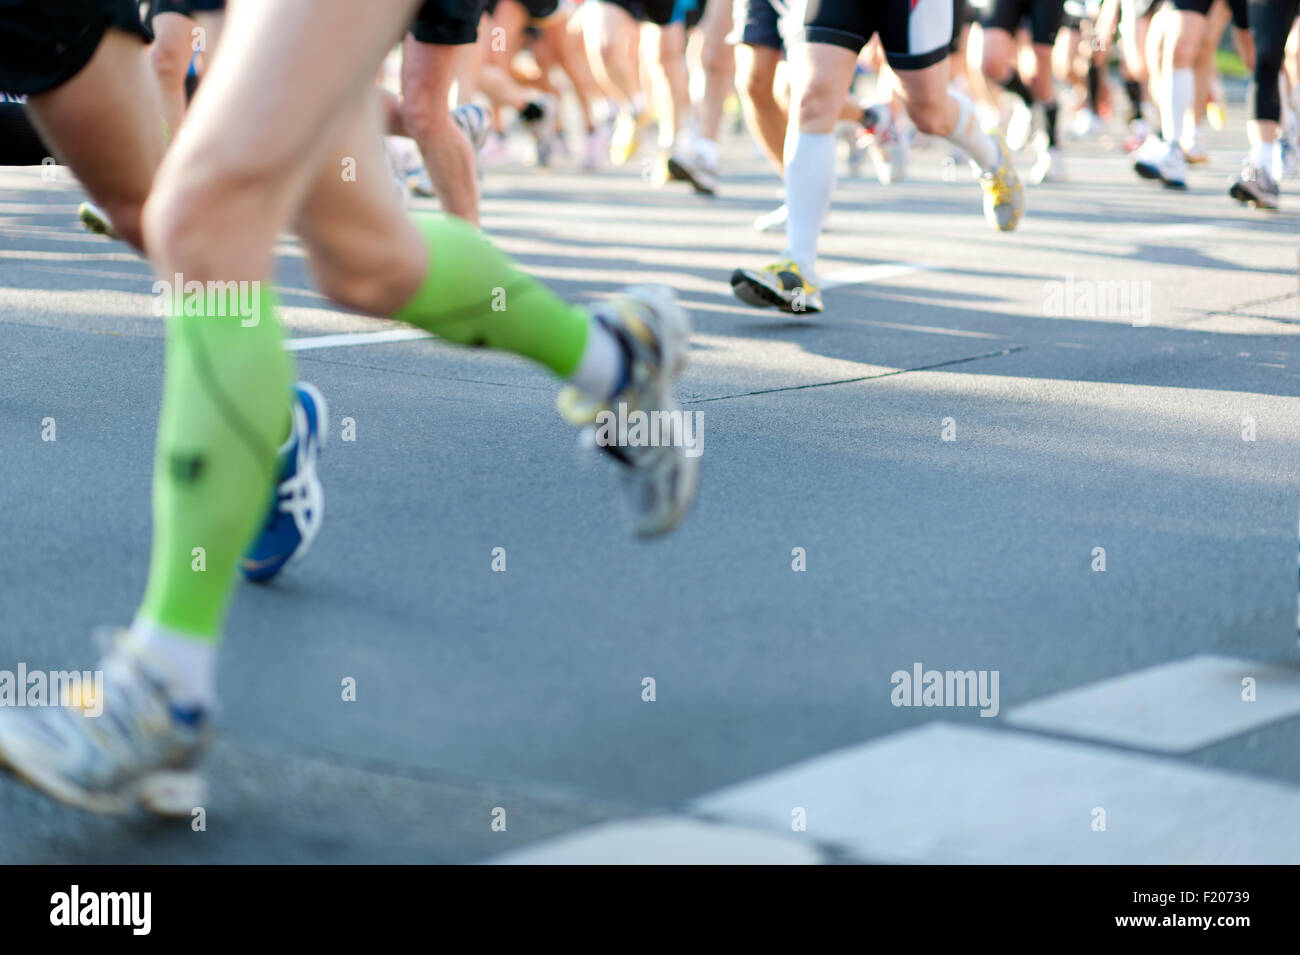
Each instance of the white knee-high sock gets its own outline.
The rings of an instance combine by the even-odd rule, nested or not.
[[[1166,143],[1173,145],[1181,143],[1186,121],[1186,115],[1192,104],[1194,96],[1194,75],[1192,69],[1173,69],[1161,92],[1161,111],[1162,137]]]
[[[992,172],[1001,160],[1000,152],[994,140],[981,128],[975,108],[970,99],[958,91],[950,89],[949,94],[959,105],[959,116],[953,132],[946,138],[951,143],[964,151],[983,172]]]
[[[828,213],[836,179],[835,156],[836,143],[834,133],[797,133],[787,136],[785,147],[786,206],[788,211],[787,232],[787,245],[783,255],[796,263],[807,280],[814,283],[818,241],[825,217]]]

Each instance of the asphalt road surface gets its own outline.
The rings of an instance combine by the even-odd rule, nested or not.
[[[1185,196],[1136,179],[1114,142],[1067,144],[1069,183],[1028,188],[1029,211],[1017,232],[997,235],[982,220],[978,187],[937,148],[915,151],[905,184],[842,178],[823,247],[826,312],[807,319],[744,307],[728,291],[729,271],[773,259],[782,239],[753,232],[750,221],[779,202],[778,180],[741,136],[730,139],[719,198],[648,185],[641,166],[584,176],[568,162],[545,174],[515,163],[486,172],[484,228],[531,272],[576,300],[648,280],[675,286],[697,328],[682,396],[703,421],[702,489],[695,512],[671,538],[640,544],[626,534],[612,476],[555,413],[551,378],[515,358],[385,335],[397,327],[337,310],[313,289],[297,242],[282,241],[278,275],[301,374],[328,396],[335,426],[323,459],[327,523],[309,558],[268,588],[240,587],[230,616],[206,825],[86,816],[0,780],[0,862],[716,861],[1283,862],[1300,856],[1300,670],[1296,636],[1300,383],[1296,189],[1276,216],[1236,207],[1224,191],[1245,142],[1240,122],[1210,137],[1211,166],[1193,169]],[[80,231],[75,182],[42,180],[39,169],[1,169],[0,194],[0,669],[91,667],[93,626],[129,622],[145,581],[150,530],[149,480],[164,347],[147,265],[124,245]],[[958,699],[944,671],[969,672],[985,700]]]

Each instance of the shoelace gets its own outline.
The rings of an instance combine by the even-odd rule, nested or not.
[[[318,519],[322,503],[319,483],[310,480],[309,462],[315,439],[309,430],[306,415],[300,405],[294,404],[295,429],[299,436],[296,452],[296,464],[294,474],[280,484],[278,491],[278,510],[291,516],[298,531],[305,543],[310,543],[321,525]]]
[[[1007,182],[1004,166],[1000,166],[992,176],[985,180],[985,187],[994,200],[996,205],[1000,205],[1010,200],[1013,192]]]

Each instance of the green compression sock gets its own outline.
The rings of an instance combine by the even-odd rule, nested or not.
[[[578,366],[586,344],[590,319],[585,309],[566,304],[540,283],[517,270],[507,258],[465,222],[453,216],[416,213],[412,220],[427,241],[431,263],[422,285],[411,300],[393,317],[425,329],[450,341],[512,352],[538,361],[562,377],[569,377]]]
[[[239,296],[205,301],[203,294],[173,297],[169,312],[164,390],[155,458],[153,493],[154,534],[148,583],[139,616],[153,624],[201,639],[217,641],[232,588],[237,563],[265,517],[275,483],[279,447],[287,432],[292,361],[282,347],[282,333],[274,314],[275,296],[269,289],[257,287]]]

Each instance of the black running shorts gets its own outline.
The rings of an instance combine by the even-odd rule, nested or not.
[[[477,42],[479,21],[486,5],[486,0],[424,0],[417,12],[409,32],[421,43],[452,46],[471,44]]]
[[[225,10],[226,0],[150,0],[148,13],[146,21],[151,23],[154,16],[164,13],[175,13],[190,17],[197,12],[219,12]]]
[[[1028,20],[1033,44],[1050,46],[1054,44],[1064,16],[1064,0],[996,0],[992,11],[984,23],[986,29],[1000,29],[1014,36],[1023,21]]]
[[[141,21],[138,6],[133,0],[0,0],[0,91],[18,94],[36,94],[51,90],[75,76],[92,58],[105,32],[114,27],[136,35],[145,43],[152,37]]]
[[[639,21],[653,23],[660,26],[667,25],[673,21],[677,4],[676,0],[600,0],[600,2],[608,2],[623,9]]]
[[[1233,26],[1241,30],[1249,29],[1247,6],[1247,0],[1228,0],[1232,15]],[[1174,9],[1207,15],[1215,0],[1172,0]]]

